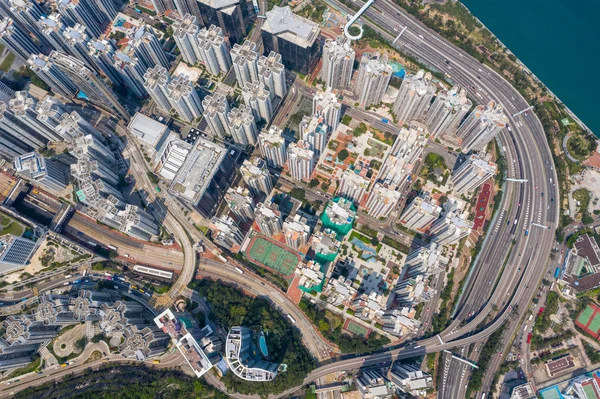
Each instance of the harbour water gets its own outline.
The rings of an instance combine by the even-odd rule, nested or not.
[[[582,0],[578,2],[566,0],[460,0],[480,20],[563,102],[597,135],[600,135],[600,114],[599,110],[600,78],[598,73],[600,62],[600,24],[597,17],[600,13],[600,2],[593,0]]]

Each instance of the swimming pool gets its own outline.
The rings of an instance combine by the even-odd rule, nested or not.
[[[268,356],[268,351],[266,343],[266,339],[265,339],[264,335],[261,335],[259,339],[259,346],[263,356],[266,357]]]
[[[395,61],[390,61],[389,63],[392,67],[394,77],[395,76],[402,79],[406,76],[406,72],[403,66],[399,63]]]

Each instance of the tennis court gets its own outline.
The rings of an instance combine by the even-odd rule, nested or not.
[[[597,335],[600,331],[600,313],[596,313],[593,317],[592,320],[588,326],[588,329],[596,333]]]
[[[593,307],[587,306],[581,313],[577,319],[577,322],[585,326],[587,326],[588,322],[594,313]]]
[[[255,236],[252,240],[245,252],[247,258],[252,262],[277,272],[285,276],[291,276],[301,260],[300,256],[278,243],[263,236]]]
[[[600,308],[594,304],[588,304],[584,310],[583,309],[575,321],[575,324],[582,329],[587,333],[597,339],[600,333]]]
[[[366,338],[370,332],[370,329],[367,328],[357,323],[350,319],[346,319],[346,321],[344,325],[344,329],[354,335],[360,336]]]

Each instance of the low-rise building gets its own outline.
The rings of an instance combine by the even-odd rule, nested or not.
[[[390,388],[389,383],[384,376],[377,371],[373,370],[369,370],[363,372],[356,380],[356,386],[363,399],[387,399],[393,397],[393,390]]]
[[[388,376],[395,386],[403,392],[415,395],[426,395],[426,390],[433,387],[433,380],[431,375],[422,371],[419,367],[407,364],[400,364],[394,366],[389,372]]]
[[[10,234],[0,236],[0,275],[6,274],[23,268],[29,263],[38,245],[37,242]]]
[[[128,129],[133,135],[141,146],[148,154],[152,158],[158,150],[162,147],[169,136],[170,131],[166,125],[143,114],[138,112],[134,116],[128,125]]]

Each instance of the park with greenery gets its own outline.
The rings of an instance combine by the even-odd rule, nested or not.
[[[96,369],[87,368],[82,373],[65,375],[62,380],[29,387],[11,396],[16,399],[24,399],[45,397],[59,398],[86,399],[90,398],[99,399],[146,399],[163,398],[194,399],[198,398],[209,399],[226,399],[228,396],[216,390],[200,379],[189,376],[178,370],[149,368],[132,362],[112,365],[103,365]]]
[[[342,353],[357,353],[373,351],[379,349],[390,342],[388,338],[372,332],[367,338],[347,334],[342,331],[342,322],[336,322],[333,314],[329,311],[325,310],[303,298],[300,303],[299,307],[328,340],[337,345]]]
[[[251,297],[246,295],[241,291],[221,281],[202,280],[190,283],[190,287],[206,298],[211,308],[211,318],[226,330],[234,326],[258,327],[266,334],[270,357],[270,361],[287,365],[287,371],[279,373],[272,382],[248,382],[240,379],[231,373],[227,373],[221,380],[230,391],[245,394],[258,394],[262,396],[266,396],[284,391],[289,388],[301,385],[305,377],[315,366],[314,360],[302,342],[300,331],[291,324],[274,306],[268,299],[260,297]]]

